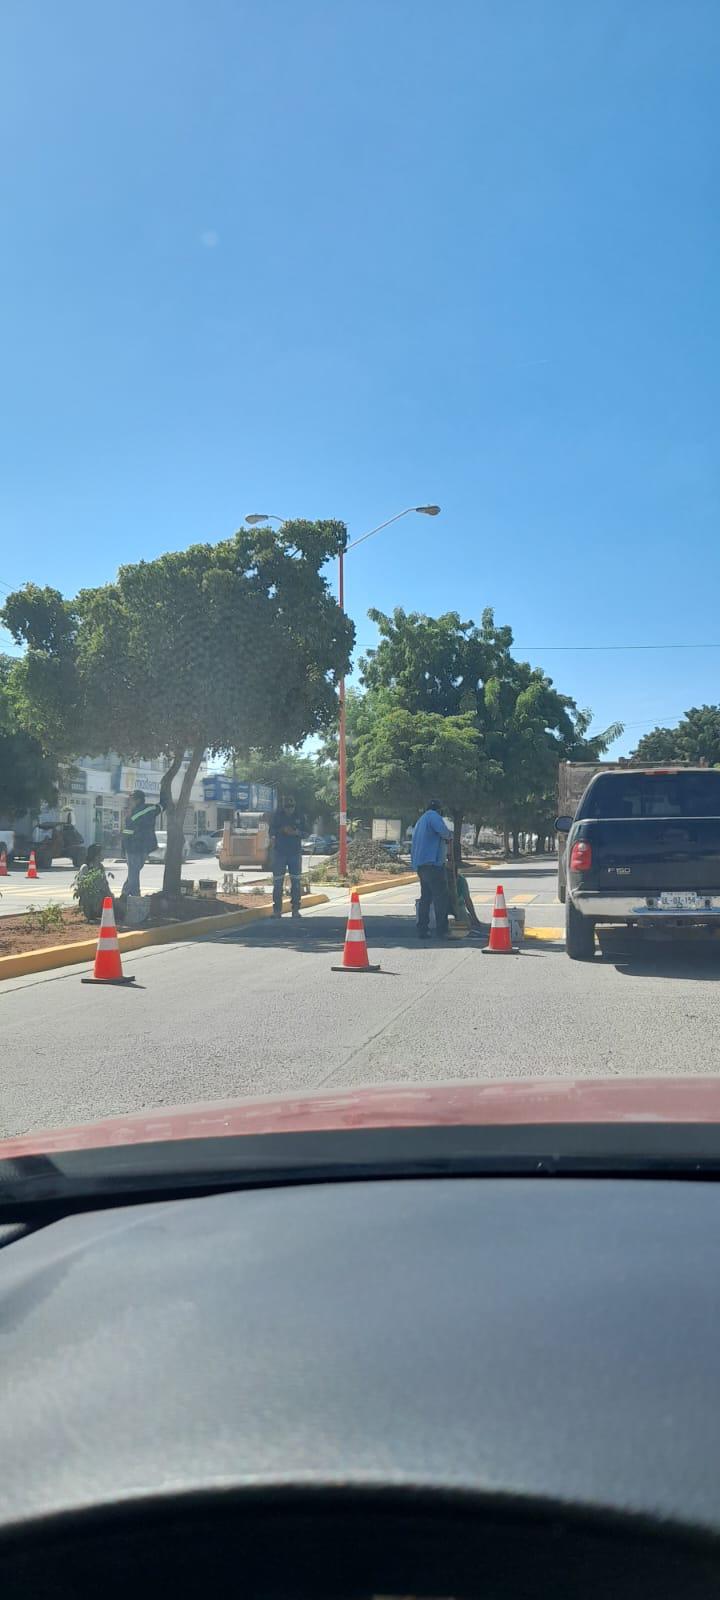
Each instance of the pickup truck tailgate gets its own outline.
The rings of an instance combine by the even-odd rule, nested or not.
[[[666,818],[587,820],[582,823],[582,837],[592,844],[592,882],[598,889],[651,890],[702,890],[706,892],[720,892],[720,817],[692,818]]]

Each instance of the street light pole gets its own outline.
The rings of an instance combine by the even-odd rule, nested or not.
[[[341,876],[347,875],[347,788],[346,765],[346,702],[345,681],[344,674],[339,683],[338,697],[339,701],[339,750],[338,757],[339,779],[339,836],[338,869]],[[438,505],[430,504],[405,508],[347,545],[342,544],[338,552],[338,601],[340,609],[344,612],[344,555],[395,522],[410,514],[416,513],[432,516],[438,515],[441,509]],[[276,515],[254,513],[246,516],[244,521],[253,525],[274,520],[281,523],[286,520]]]
[[[345,681],[344,677],[340,680],[339,691],[339,836],[338,869],[340,877],[347,875],[347,792],[346,769],[346,708]],[[344,611],[344,555],[393,523],[409,514],[418,513],[433,516],[439,515],[440,507],[436,505],[425,505],[406,508],[340,549],[338,555],[338,596],[340,608]]]

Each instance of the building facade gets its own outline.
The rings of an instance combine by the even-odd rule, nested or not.
[[[112,752],[102,757],[78,757],[67,773],[60,789],[58,808],[61,817],[69,813],[85,844],[98,843],[108,853],[119,848],[124,817],[131,795],[135,789],[142,789],[149,801],[159,801],[161,780],[169,764],[165,757],[128,763]],[[218,825],[214,821],[214,808],[206,804],[204,786],[207,769],[204,761],[192,788],[183,830],[189,838]],[[183,777],[183,768],[173,781],[173,795],[178,796]]]

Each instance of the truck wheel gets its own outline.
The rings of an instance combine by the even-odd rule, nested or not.
[[[594,941],[595,923],[577,912],[572,903],[571,899],[566,899],[566,953],[571,960],[580,961],[593,961],[595,945]]]

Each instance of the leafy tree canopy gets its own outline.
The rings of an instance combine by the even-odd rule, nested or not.
[[[275,530],[265,527],[246,529],[215,545],[204,544],[120,569],[115,582],[65,600],[57,591],[29,585],[8,597],[2,619],[27,652],[12,668],[13,691],[21,720],[58,754],[101,753],[112,747],[130,759],[165,754],[171,762],[163,795],[169,817],[165,892],[179,890],[182,824],[189,794],[204,752],[296,745],[330,724],[335,715],[335,686],[348,665],[354,629],[331,595],[322,568],[346,534],[343,523],[292,521]],[[168,783],[179,772],[186,752],[190,754],[179,798],[173,802]]]
[[[380,643],[361,660],[361,675],[370,701],[383,694],[385,702],[417,716],[469,717],[476,734],[474,772],[462,791],[455,787],[453,800],[442,781],[438,787],[445,804],[454,811],[457,830],[464,814],[476,821],[490,821],[507,830],[530,825],[530,819],[549,818],[553,813],[559,759],[594,759],[621,731],[618,724],[589,740],[590,712],[580,710],[572,698],[559,692],[544,672],[512,657],[512,629],[495,625],[493,610],[484,610],[479,627],[452,611],[436,618],[397,609],[389,616],[377,611],[369,612],[379,629]],[[367,773],[378,765],[371,757],[373,736],[382,742],[383,773],[388,797],[392,789],[384,723],[361,744],[363,768],[359,787],[352,768],[352,793],[369,793]],[[402,763],[399,758],[395,776],[398,794],[404,793]]]
[[[58,775],[56,761],[47,754],[40,741],[19,724],[11,687],[15,659],[3,654],[0,658],[0,813],[11,819],[28,811],[34,812],[55,799]]]
[[[690,708],[675,728],[665,728],[657,727],[643,737],[631,757],[632,761],[642,764],[664,764],[685,763],[715,766],[720,764],[720,705],[704,705],[698,708]]]

